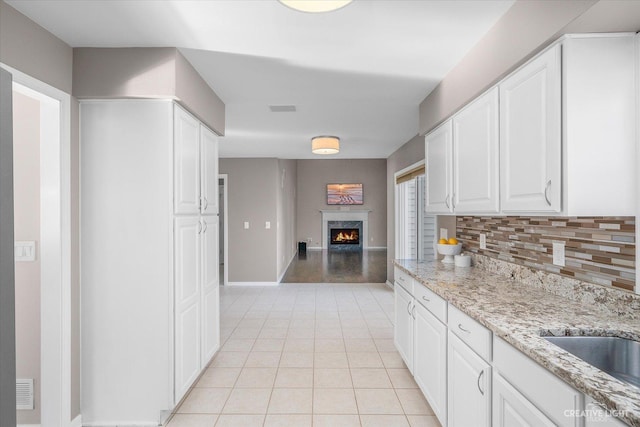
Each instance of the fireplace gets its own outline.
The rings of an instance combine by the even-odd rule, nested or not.
[[[330,228],[330,245],[359,245],[360,242],[359,229],[355,228]]]
[[[326,240],[328,250],[347,251],[359,251],[363,249],[364,236],[362,236],[363,230],[363,221],[328,221]]]

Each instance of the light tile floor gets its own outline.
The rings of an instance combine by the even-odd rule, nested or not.
[[[381,427],[432,427],[440,425],[393,345],[393,291],[383,284],[283,284],[277,287],[221,287],[221,348],[169,423],[169,427],[257,426],[264,427],[348,426]]]

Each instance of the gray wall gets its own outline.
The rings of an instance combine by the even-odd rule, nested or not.
[[[175,98],[186,108],[220,135],[225,135],[225,106],[221,100],[176,48],[157,48],[76,48],[73,52],[73,94],[78,98]]]
[[[14,225],[15,241],[35,241],[38,256],[40,247],[40,101],[14,91],[13,97],[14,161]],[[41,416],[41,397],[40,393],[41,377],[41,326],[40,308],[41,300],[41,280],[40,255],[35,261],[25,262],[16,262],[15,267],[16,344],[16,378],[34,379],[35,409],[31,411],[21,410],[17,413],[17,424],[39,424]]]
[[[0,62],[5,64],[67,93],[72,94],[73,51],[71,47],[5,3],[0,0]],[[72,180],[71,197],[71,229],[72,237],[71,290],[72,299],[71,316],[71,400],[70,415],[71,421],[80,414],[80,388],[78,380],[80,376],[79,351],[80,343],[78,311],[80,287],[77,237],[79,233],[78,208],[79,193],[77,185],[74,186]],[[79,168],[78,157],[78,110],[74,106],[75,102],[72,98],[71,125],[71,171],[73,180]],[[12,388],[15,395],[15,384]]]
[[[573,20],[595,4],[596,0],[556,0],[552,1],[517,1],[480,41],[446,76],[443,80],[427,97],[420,105],[420,135],[426,133],[534,54],[551,41],[558,37],[561,30]]]
[[[226,158],[219,161],[219,170],[221,174],[228,174],[228,258],[229,262],[228,271],[229,282],[275,282],[277,278],[277,199],[278,182],[279,178],[277,159],[262,158],[258,159],[230,159]],[[242,227],[245,220],[251,224],[247,231]],[[271,221],[271,229],[265,229],[265,221]]]
[[[282,277],[295,254],[297,250],[296,243],[296,197],[297,175],[297,160],[285,160],[279,159],[278,164],[277,201],[277,252],[278,256],[277,260],[278,264],[277,273],[278,278]]]
[[[355,160],[339,159],[327,159],[317,160],[298,160],[297,177],[297,240],[305,241],[309,238],[313,239],[310,248],[322,248],[322,237],[321,210],[337,210],[338,206],[327,206],[326,201],[326,185],[330,183],[363,183],[364,205],[352,207],[352,209],[370,209],[369,220],[369,247],[384,247],[388,246],[387,237],[387,202],[386,159],[359,159]]]
[[[15,361],[15,308],[14,263],[13,185],[12,100],[11,74],[0,68],[0,427],[12,427],[16,426]]]
[[[7,4],[0,0],[0,62],[10,66],[22,72],[70,94],[72,90],[72,62],[73,52],[72,48],[56,37]]]

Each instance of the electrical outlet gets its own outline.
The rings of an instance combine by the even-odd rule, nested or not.
[[[271,227],[271,223],[270,221],[266,221],[265,224],[265,229],[270,229]]]
[[[565,243],[563,242],[553,242],[553,264],[556,265],[561,266],[565,266]]]
[[[244,223],[244,229],[249,229],[250,227],[249,223],[250,222],[246,221]]]
[[[448,239],[448,230],[445,228],[440,228],[440,238],[443,239]]]
[[[487,249],[486,242],[486,235],[485,233],[481,233],[480,236],[480,249]]]

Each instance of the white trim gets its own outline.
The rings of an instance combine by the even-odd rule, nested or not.
[[[422,160],[417,162],[394,173],[394,181],[393,183],[395,186],[397,177],[406,173],[421,166],[426,166],[425,163],[425,159]]]
[[[386,280],[385,285],[386,285],[391,289],[393,290],[394,289],[394,285],[388,280]]]
[[[283,278],[285,275],[288,269],[295,258],[297,256],[298,252],[296,251],[292,256],[287,264],[287,265],[283,270],[283,271],[276,282],[281,283]]]
[[[328,249],[327,241],[328,231],[328,221],[362,221],[362,249],[369,249],[368,244],[368,231],[369,227],[368,222],[368,217],[371,210],[344,210],[320,210],[322,217],[322,224],[321,249],[325,250]]]
[[[227,286],[243,286],[247,287],[262,286],[279,286],[279,282],[228,282]]]
[[[41,427],[41,424],[17,424],[16,427]]]
[[[70,427],[82,427],[82,418],[81,414],[80,414],[73,419],[70,424]]]
[[[386,250],[387,248],[386,246],[382,247],[377,247],[378,246],[374,247],[368,247],[367,250]]]
[[[394,254],[392,254],[394,259],[398,259],[398,249],[400,245],[399,241],[399,237],[401,234],[399,228],[400,224],[398,220],[400,213],[401,208],[399,205],[398,188],[398,184],[396,183],[397,177],[406,173],[421,166],[426,166],[426,159],[423,159],[398,171],[394,173],[393,178],[394,198],[393,202],[394,206]]]
[[[223,241],[223,262],[224,266],[223,277],[223,286],[229,286],[228,277],[229,264],[228,259],[228,174],[219,174],[219,179],[222,179],[224,183],[223,186],[223,234],[224,232]]]
[[[41,163],[41,344],[41,419],[46,426],[68,426],[70,422],[70,341],[71,337],[70,324],[70,302],[71,271],[70,236],[71,232],[70,215],[70,151],[71,96],[66,93],[4,64],[0,65],[13,75],[14,88],[22,86],[29,96],[35,97],[41,102],[41,158],[53,160]]]

